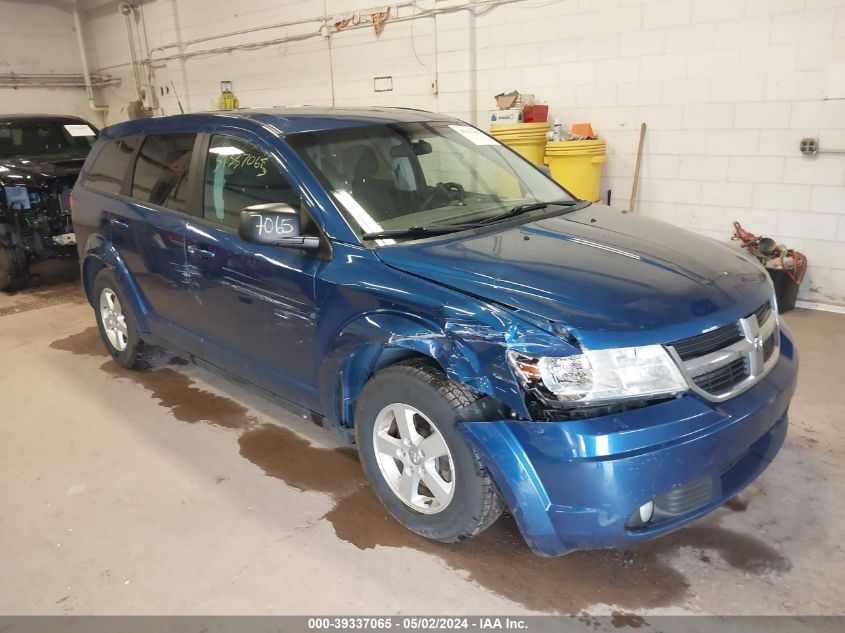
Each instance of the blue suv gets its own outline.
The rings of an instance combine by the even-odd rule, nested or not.
[[[762,266],[728,247],[653,220],[577,199],[538,169],[483,132],[459,120],[418,110],[289,108],[185,115],[127,122],[103,129],[73,191],[73,219],[79,246],[84,287],[109,353],[123,367],[144,370],[164,347],[264,391],[355,444],[372,487],[391,515],[415,533],[440,542],[456,542],[481,532],[506,509],[513,514],[527,543],[537,554],[556,555],[579,549],[627,546],[674,530],[718,507],[759,476],[782,446],[797,372],[797,351],[777,312],[772,285]]]

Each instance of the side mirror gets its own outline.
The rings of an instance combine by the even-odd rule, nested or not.
[[[320,237],[312,236],[302,236],[301,232],[299,211],[287,204],[281,203],[269,203],[254,205],[244,208],[240,215],[238,230],[239,237],[249,243],[280,247],[308,249],[317,249],[320,245]]]

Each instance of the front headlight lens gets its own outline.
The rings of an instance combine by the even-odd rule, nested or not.
[[[514,368],[528,388],[542,387],[561,401],[576,404],[591,405],[623,400],[675,395],[688,389],[686,381],[666,350],[660,345],[599,350],[585,350],[583,354],[561,357],[534,357],[513,351],[509,352],[509,358]]]

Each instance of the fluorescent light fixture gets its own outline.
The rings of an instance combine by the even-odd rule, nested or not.
[[[220,155],[228,156],[242,154],[245,152],[238,148],[231,146],[222,146],[220,147],[209,148],[209,152],[214,153]]]

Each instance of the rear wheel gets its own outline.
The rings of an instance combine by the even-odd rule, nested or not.
[[[114,276],[109,269],[104,269],[97,274],[92,288],[95,301],[95,312],[101,337],[112,358],[122,367],[135,370],[142,370],[151,366],[158,354],[158,349],[145,343],[140,336],[134,316]]]
[[[0,247],[0,291],[11,292],[21,289],[27,285],[29,278],[29,268],[26,253],[23,249],[14,247]]]
[[[424,360],[415,359],[393,365],[377,373],[365,387],[356,406],[356,440],[362,464],[375,492],[391,515],[413,532],[430,539],[442,542],[457,542],[483,531],[501,515],[503,505],[491,477],[457,430],[458,424],[468,417],[476,398],[468,389],[450,380],[438,369]]]

